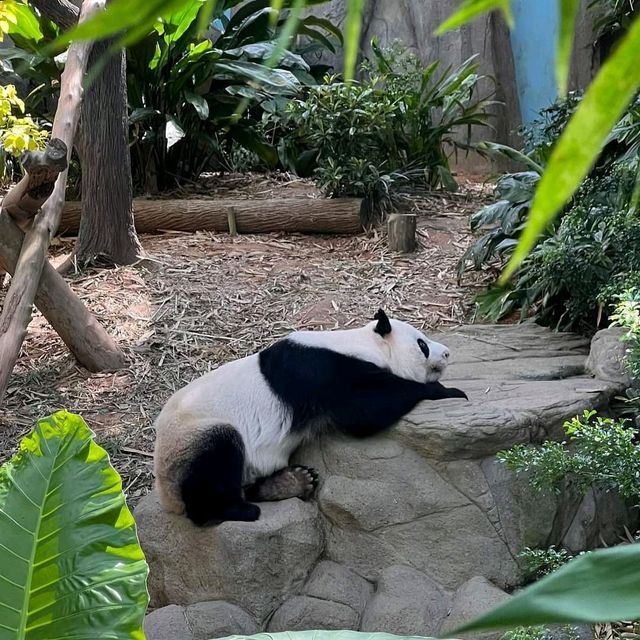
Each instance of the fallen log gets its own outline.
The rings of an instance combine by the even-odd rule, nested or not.
[[[317,199],[291,198],[257,200],[217,199],[194,199],[168,200],[134,199],[133,203],[136,232],[141,233],[151,233],[163,230],[194,232],[204,230],[222,232],[229,232],[230,220],[235,220],[235,226],[238,233],[296,232],[303,233],[354,234],[363,231],[362,200],[354,198]],[[81,213],[81,202],[66,202],[58,230],[62,234],[74,235],[78,231]]]

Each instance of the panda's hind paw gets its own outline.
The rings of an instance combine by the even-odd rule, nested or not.
[[[253,485],[245,490],[245,499],[256,501],[277,501],[297,497],[303,500],[309,500],[313,495],[318,483],[318,474],[314,469],[300,465],[296,465],[279,470],[270,476],[259,480]]]
[[[290,471],[298,476],[300,482],[303,490],[299,497],[304,500],[307,500],[312,497],[316,490],[318,485],[318,474],[316,470],[312,468],[299,465],[290,468]]]

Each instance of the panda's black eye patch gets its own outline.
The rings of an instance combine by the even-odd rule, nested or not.
[[[418,339],[417,343],[426,358],[429,358],[430,352],[428,345],[422,339]]]

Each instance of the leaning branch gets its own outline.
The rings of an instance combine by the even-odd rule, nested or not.
[[[64,201],[67,173],[66,167],[60,172],[48,198],[45,196],[41,212],[35,216],[25,235],[20,253],[0,319],[0,403],[4,396],[10,375],[14,367],[31,318],[32,307],[45,262],[50,238],[57,229]],[[66,145],[68,163],[73,145],[73,139],[80,115],[83,82],[92,45],[89,40],[74,43],[69,47],[65,69],[61,78],[60,93],[52,130],[52,139],[57,138]],[[27,186],[22,186],[22,197],[10,199],[8,204],[13,207],[14,215],[26,215],[28,220],[32,208],[39,200],[30,196]],[[105,0],[84,0],[80,14],[80,21],[85,20],[104,8]]]

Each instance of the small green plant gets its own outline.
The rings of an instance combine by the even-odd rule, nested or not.
[[[569,440],[560,442],[548,441],[537,447],[517,445],[508,450],[499,452],[496,457],[509,469],[518,473],[527,472],[530,486],[537,491],[552,491],[558,493],[568,481],[580,491],[586,492],[594,483],[606,490],[615,490],[624,498],[636,500],[640,497],[640,445],[637,441],[637,429],[627,421],[601,417],[594,411],[585,410],[583,414],[565,422],[564,428]]]
[[[556,629],[550,629],[549,627],[538,625],[539,626],[521,627],[517,627],[508,631],[502,636],[501,640],[579,640],[579,635],[576,628],[570,625],[563,625]]]
[[[30,116],[26,115],[24,102],[19,98],[14,85],[0,86],[0,180],[6,183],[12,179],[16,161],[26,151],[31,151],[42,149],[46,142],[48,133],[39,127]]]
[[[527,547],[518,554],[518,558],[522,561],[522,566],[526,580],[537,580],[553,572],[568,562],[572,557],[565,549],[557,549],[553,546],[545,549],[534,549]]]

